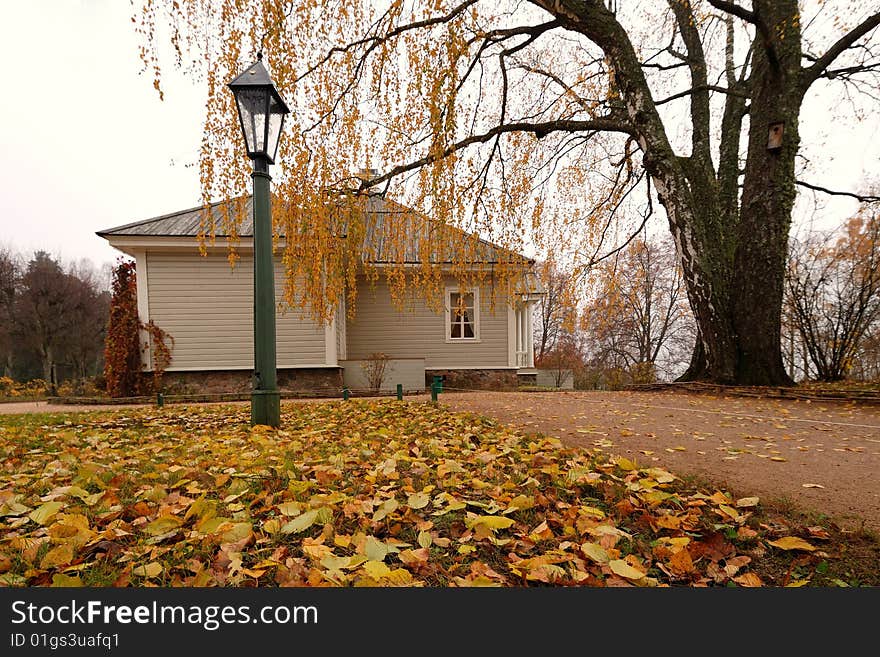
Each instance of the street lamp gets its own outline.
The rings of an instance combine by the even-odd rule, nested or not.
[[[280,394],[277,387],[274,273],[271,213],[269,164],[274,164],[285,115],[290,111],[279,94],[262,62],[262,54],[258,53],[258,60],[230,82],[229,86],[235,98],[248,156],[253,162],[254,313],[254,369],[251,405],[251,423],[278,427],[280,423]]]

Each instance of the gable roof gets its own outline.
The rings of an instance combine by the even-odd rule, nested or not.
[[[400,262],[401,258],[405,264],[417,264],[421,262],[420,239],[423,233],[433,234],[435,226],[447,232],[441,250],[432,248],[431,261],[437,263],[452,262],[444,255],[454,251],[457,245],[469,239],[476,239],[473,264],[496,264],[501,262],[531,264],[535,262],[525,256],[451,226],[442,226],[420,213],[379,195],[360,196],[366,216],[363,252],[365,260],[374,263]],[[205,207],[199,206],[99,231],[96,234],[109,240],[121,237],[199,237]],[[243,215],[238,226],[238,236],[242,238],[253,237],[252,197],[247,195],[244,199]],[[400,232],[401,226],[416,238],[407,241],[403,253],[391,253],[393,243],[389,236],[395,231]],[[213,203],[207,207],[215,226],[222,227],[226,204],[234,201]],[[230,237],[225,233],[217,232],[216,237]]]

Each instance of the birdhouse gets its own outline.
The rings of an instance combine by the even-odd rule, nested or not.
[[[771,151],[780,149],[782,147],[782,143],[784,131],[784,122],[775,122],[769,124],[767,149]]]

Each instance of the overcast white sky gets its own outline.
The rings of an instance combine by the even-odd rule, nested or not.
[[[169,69],[168,89],[164,103],[158,99],[149,76],[139,76],[138,45],[130,18],[131,6],[127,0],[0,0],[0,58],[4,69],[0,127],[0,243],[27,254],[39,247],[67,261],[87,257],[97,265],[114,261],[119,254],[94,233],[98,230],[192,206],[200,203],[199,183],[196,164],[205,96]]]
[[[0,123],[0,243],[29,255],[35,249],[44,249],[66,261],[87,257],[97,265],[114,260],[119,254],[94,234],[97,230],[197,205],[200,201],[196,163],[205,95],[168,67],[164,73],[165,102],[159,100],[148,76],[139,75],[138,43],[130,20],[131,4],[125,0],[0,0],[0,58],[4,68]],[[802,120],[803,153],[815,163],[805,178],[828,187],[856,190],[865,176],[880,176],[880,125],[876,111],[860,124],[842,123],[831,102],[807,102]],[[839,222],[856,208],[855,201],[829,201],[821,221],[825,228]]]

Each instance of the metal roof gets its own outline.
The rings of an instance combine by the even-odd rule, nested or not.
[[[432,247],[430,257],[431,262],[450,262],[452,253],[464,243],[472,239],[468,253],[473,254],[473,264],[523,261],[531,263],[525,256],[499,246],[457,228],[435,222],[418,212],[379,195],[357,197],[360,204],[356,210],[365,213],[363,250],[365,260],[376,263],[391,262],[421,263],[421,238],[426,237],[431,240]],[[199,237],[205,208],[199,206],[99,231],[98,235],[107,239],[132,236],[145,237]],[[247,238],[253,236],[252,198],[248,197],[215,203],[207,207],[214,225],[220,231],[224,225],[223,218],[226,212],[235,210],[230,208],[231,204],[241,202],[241,214],[238,218],[238,237]],[[407,240],[396,240],[391,236],[405,232],[411,237]],[[349,231],[343,218],[340,232],[344,234]],[[228,237],[228,233],[216,232],[215,237]],[[402,244],[404,250],[394,249],[392,244]],[[441,232],[444,237],[441,241],[437,239]]]

